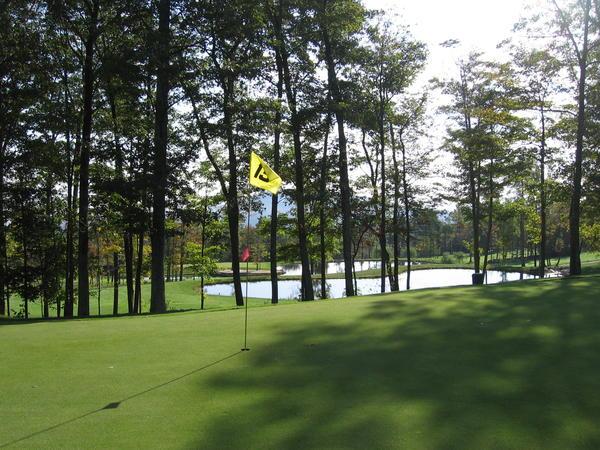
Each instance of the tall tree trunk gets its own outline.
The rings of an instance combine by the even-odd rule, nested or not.
[[[405,231],[406,259],[407,257],[406,284],[406,289],[410,290],[411,271],[412,267],[411,250],[411,232],[410,215],[411,211],[409,189],[407,178],[406,155],[406,150],[403,139],[401,135],[399,140],[402,154],[402,183],[404,207]]]
[[[64,317],[72,317],[73,313],[74,289],[74,276],[73,255],[74,247],[73,243],[74,231],[74,213],[73,190],[75,162],[75,156],[72,150],[71,139],[71,125],[69,122],[70,109],[69,104],[69,93],[67,71],[63,71],[64,95],[64,115],[65,136],[67,156],[67,169],[66,173],[67,191],[66,230],[66,253],[65,276],[65,290]],[[57,304],[57,317],[61,316],[61,307]]]
[[[128,228],[123,236],[124,242],[125,271],[126,281],[127,300],[128,312],[131,315],[134,311],[133,299],[134,295],[134,284],[133,261],[133,255],[134,251],[133,246],[133,233],[131,228]]]
[[[271,212],[270,235],[270,263],[271,285],[271,304],[278,304],[278,302],[277,243],[278,221],[278,194],[271,196]],[[277,90],[278,108],[275,115],[274,152],[274,171],[279,174],[280,164],[280,157],[281,143],[280,145],[282,115],[281,111],[283,96],[283,70],[281,56],[276,49],[276,61],[278,77],[277,82]]]
[[[5,303],[6,293],[7,289],[5,287],[7,283],[6,272],[7,268],[6,261],[7,257],[4,210],[4,181],[5,159],[5,150],[6,146],[5,141],[0,135],[0,315],[6,315],[9,306]]]
[[[26,237],[23,237],[23,272],[24,294],[24,305],[25,319],[29,319],[29,284],[28,282],[29,276],[27,243],[25,241]]]
[[[540,278],[544,278],[545,274],[545,265],[547,242],[546,206],[547,201],[546,196],[545,169],[546,171],[546,135],[544,110],[543,105],[540,110],[541,116],[541,122],[542,132],[540,146],[540,259],[539,274]]]
[[[100,238],[99,232],[97,229],[96,234],[96,250],[97,256],[96,260],[97,268],[96,272],[97,294],[97,312],[98,316],[101,316],[101,275],[102,265],[101,267]]]
[[[74,313],[75,293],[74,285],[75,277],[75,258],[74,253],[75,251],[74,238],[75,233],[78,232],[77,213],[75,206],[78,202],[78,195],[79,187],[78,178],[76,175],[76,171],[79,161],[81,149],[81,129],[79,120],[78,118],[75,140],[75,146],[70,167],[69,180],[71,181],[68,193],[68,215],[66,245],[66,283],[65,290],[66,292],[63,317],[68,318],[72,318]],[[69,132],[66,137],[70,137]]]
[[[380,94],[380,101],[378,117],[381,163],[381,175],[380,220],[380,231],[379,231],[381,254],[381,293],[385,292],[386,265],[388,258],[386,235],[386,172],[385,149],[384,108],[384,103]]]
[[[390,134],[390,141],[392,149],[392,153],[394,174],[394,194],[393,217],[393,256],[394,262],[392,278],[393,282],[391,286],[392,291],[399,291],[399,256],[400,252],[399,233],[400,228],[399,219],[400,176],[399,174],[397,157],[396,152],[396,145],[393,126],[390,122],[389,128]]]
[[[133,308],[133,313],[136,314],[141,311],[141,283],[143,264],[144,233],[145,231],[141,230],[138,237],[137,254],[136,268],[135,279],[135,286]]]
[[[169,281],[171,282],[176,281],[177,277],[176,276],[175,262],[176,246],[176,236],[177,235],[173,234],[170,239],[169,260],[169,266],[168,270],[169,274]]]
[[[208,206],[206,202],[206,198],[205,197],[204,213],[202,217],[201,226],[201,259],[204,260],[205,251],[206,243],[206,226],[207,214]],[[205,283],[204,270],[201,271],[200,278],[201,310],[204,310],[205,300],[205,293],[204,289],[205,287]]]
[[[470,196],[472,215],[473,237],[473,261],[475,274],[480,274],[480,260],[479,237],[480,228],[479,221],[479,199],[477,187],[474,163],[469,160],[469,174]],[[474,277],[474,284],[480,284],[476,282]]]
[[[489,202],[487,235],[485,252],[484,257],[483,271],[486,275],[487,271],[487,267],[489,251],[491,247],[492,237],[493,213],[493,199],[494,195],[493,176],[493,166],[494,162],[492,159],[490,162],[489,175],[488,184],[489,192]]]
[[[119,274],[120,270],[119,260],[119,256],[118,252],[114,252],[113,255],[114,279],[113,284],[113,315],[117,316],[119,308],[119,284],[120,278]]]
[[[304,174],[301,150],[300,129],[299,118],[296,114],[292,113],[292,121],[295,161],[296,200],[297,212],[297,221],[300,257],[302,268],[302,301],[309,301],[314,300],[314,294],[310,269],[310,263],[308,251],[304,198]]]
[[[167,179],[168,102],[169,92],[170,20],[171,5],[169,0],[160,0],[158,5],[159,21],[157,51],[158,69],[156,93],[155,131],[154,142],[154,172],[152,228],[151,238],[152,252],[152,274],[150,308],[151,313],[161,313],[166,311],[164,268],[165,250],[165,214]]]
[[[586,129],[585,107],[586,105],[586,82],[588,50],[588,36],[590,21],[590,16],[591,0],[585,0],[584,9],[584,23],[583,46],[579,55],[579,67],[580,73],[578,84],[578,105],[575,160],[573,179],[573,190],[571,198],[569,221],[570,229],[570,275],[581,275],[580,247],[580,203],[582,191],[582,169],[584,137]]]
[[[25,202],[22,198],[21,205],[21,210],[22,222],[21,231],[21,238],[23,254],[23,295],[24,305],[25,319],[28,319],[29,315],[29,259],[27,243],[27,234],[28,230],[25,229],[25,219],[26,215],[25,208]]]
[[[474,161],[469,148],[465,148],[469,154],[468,161],[469,194],[471,206],[473,239],[472,260],[474,267],[474,273],[472,277],[473,284],[483,284],[483,279],[480,275],[480,250],[479,246],[480,230],[480,199],[479,164]],[[471,117],[469,109],[469,97],[467,90],[464,70],[461,70],[461,92],[464,108],[463,112],[464,128],[468,135],[471,131]]]
[[[335,113],[338,132],[339,158],[340,191],[341,195],[342,229],[344,263],[345,267],[344,272],[346,296],[348,297],[356,295],[353,282],[352,253],[352,226],[351,203],[351,192],[348,171],[347,140],[345,134],[345,117],[342,97],[337,77],[333,52],[327,27],[322,22],[320,25],[324,46],[328,77],[328,86],[333,102],[331,110]],[[328,0],[323,0],[323,8],[327,7]]]
[[[231,113],[229,103],[230,92],[228,83],[223,79],[221,85],[224,95],[223,108],[225,125],[228,130],[227,134],[227,143],[229,154],[229,187],[227,187],[223,172],[217,163],[210,149],[208,138],[203,122],[200,117],[194,97],[191,93],[186,91],[186,94],[192,105],[192,111],[198,127],[200,131],[201,139],[206,154],[214,169],[221,188],[221,190],[226,199],[229,230],[232,272],[234,284],[235,301],[237,306],[244,306],[244,301],[241,286],[241,280],[239,258],[239,207],[237,195],[237,158],[233,138]],[[230,88],[233,89],[233,83]]]
[[[321,160],[320,189],[319,227],[320,239],[320,245],[321,289],[321,299],[325,299],[327,296],[326,284],[327,286],[327,267],[325,242],[326,214],[327,190],[327,178],[328,156],[328,146],[329,132],[331,125],[331,114],[328,112],[326,123],[326,128],[324,140],[322,162]]]
[[[525,253],[526,241],[525,218],[525,214],[522,212],[520,215],[520,249],[521,267],[525,269],[526,262]]]
[[[166,262],[167,266],[166,275],[166,282],[172,282],[172,270],[173,244],[174,236],[169,236],[167,233],[166,237],[166,241],[165,245],[167,254],[166,255]]]
[[[100,0],[94,0],[91,13],[88,34],[85,44],[85,58],[83,72],[83,118],[82,143],[80,161],[79,186],[80,191],[79,200],[78,260],[78,316],[83,317],[89,316],[89,258],[88,254],[89,240],[88,219],[89,197],[89,169],[93,112],[93,102],[95,78],[94,71],[94,54],[95,46],[98,35],[98,20]]]
[[[289,67],[287,48],[285,42],[281,27],[280,19],[274,22],[277,40],[277,44],[282,64],[285,91],[289,110],[290,110],[294,152],[296,191],[297,223],[299,244],[300,258],[302,267],[301,286],[302,300],[314,300],[314,296],[308,251],[304,199],[304,175],[302,159],[301,126],[300,118],[298,114],[295,93],[292,84],[292,78]]]
[[[227,208],[231,246],[231,261],[234,285],[235,300],[237,306],[244,306],[244,299],[241,284],[240,263],[239,248],[240,244],[239,239],[239,217],[240,213],[238,199],[238,159],[234,141],[233,128],[233,114],[231,102],[232,102],[234,93],[234,80],[230,79],[223,79],[222,86],[224,94],[223,108],[227,142],[228,153],[229,177],[229,186],[227,200]]]
[[[180,239],[179,256],[179,281],[183,281],[184,262],[185,258],[186,229],[185,224],[182,220],[181,229]]]
[[[46,242],[44,242],[42,260],[42,292],[43,314],[44,319],[49,317],[50,288],[51,280],[54,275],[49,268],[52,257],[52,249],[50,246],[51,239],[49,235]],[[53,177],[51,173],[47,178],[45,189],[45,217],[48,222],[48,230],[53,233],[52,227],[53,223],[52,200]],[[57,302],[57,307],[59,310],[60,306]]]

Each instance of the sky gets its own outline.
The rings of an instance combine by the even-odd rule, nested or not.
[[[387,0],[363,0],[364,5],[368,8],[386,10],[392,21],[408,26],[414,37],[427,44],[429,52],[429,61],[424,76],[427,79],[434,77],[444,78],[453,75],[456,69],[456,59],[472,50],[484,51],[489,57],[497,55],[496,45],[502,40],[511,36],[513,26],[522,16],[527,15],[527,8],[536,4],[539,0]],[[438,44],[449,39],[461,40],[461,47],[454,49],[447,49]]]
[[[381,9],[386,11],[386,15],[392,22],[407,27],[414,38],[425,43],[429,52],[426,68],[410,90],[419,93],[433,77],[442,80],[456,78],[458,74],[457,61],[473,51],[483,52],[485,58],[503,61],[506,57],[502,49],[497,48],[498,43],[510,37],[514,37],[513,26],[519,19],[532,15],[532,8],[540,8],[548,0],[369,0],[363,0],[363,4],[370,9]],[[452,179],[446,175],[453,171],[452,156],[440,150],[448,125],[446,115],[436,114],[437,109],[447,101],[440,91],[435,91],[429,95],[429,112],[433,122],[428,129],[428,135],[422,139],[421,145],[426,146],[437,155],[430,169],[430,177],[417,182],[427,187],[438,185],[441,190],[449,189]],[[454,209],[454,204],[437,200],[436,208],[448,211]],[[439,44],[451,39],[460,41],[460,44],[452,48],[443,47]]]

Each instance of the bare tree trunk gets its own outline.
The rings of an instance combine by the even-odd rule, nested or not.
[[[345,268],[344,270],[346,295],[349,297],[355,295],[355,288],[353,282],[352,237],[351,192],[348,171],[347,142],[344,129],[345,123],[345,117],[343,105],[343,100],[340,89],[335,68],[335,61],[330,41],[330,37],[326,26],[321,23],[320,26],[323,39],[328,76],[328,85],[333,101],[333,110],[335,113],[338,131],[340,188],[341,196],[343,251]],[[323,0],[323,8],[326,7],[328,0]]]
[[[412,264],[411,253],[411,235],[410,212],[411,212],[409,191],[407,178],[406,155],[406,149],[401,135],[400,137],[400,144],[402,155],[402,183],[404,207],[405,231],[406,259],[407,257],[406,284],[406,289],[410,291],[410,284]]]
[[[578,85],[578,105],[575,160],[573,179],[573,190],[571,199],[569,220],[570,230],[570,275],[581,275],[580,242],[580,203],[582,191],[582,170],[584,137],[586,129],[585,106],[586,108],[586,83],[588,51],[588,35],[590,23],[590,18],[591,0],[585,0],[584,7],[584,23],[583,46],[581,50],[578,54],[580,75]]]
[[[488,221],[487,236],[485,252],[484,257],[483,272],[486,273],[487,271],[487,267],[489,251],[491,246],[492,238],[493,212],[493,198],[494,194],[493,183],[493,165],[494,161],[492,160],[490,161],[489,176],[489,200]]]
[[[302,159],[301,124],[297,109],[295,92],[292,85],[292,78],[289,67],[287,48],[285,43],[280,21],[281,14],[278,19],[274,21],[275,31],[277,39],[277,47],[281,56],[285,91],[289,110],[290,110],[294,152],[296,191],[297,223],[299,244],[300,257],[302,268],[301,285],[302,301],[310,300],[314,300],[314,294],[310,269],[310,265],[307,242],[307,237],[305,216],[304,193],[304,175]]]
[[[66,240],[65,290],[64,317],[72,317],[73,313],[74,295],[74,266],[73,259],[74,245],[73,241],[74,235],[74,212],[73,189],[75,162],[76,156],[72,150],[71,139],[71,130],[69,120],[70,107],[69,104],[69,91],[67,71],[63,70],[64,97],[64,115],[65,135],[67,158],[66,164],[67,166],[66,175],[67,181]],[[57,318],[61,315],[60,301],[57,305]]]
[[[170,19],[171,0],[160,0],[158,5],[159,21],[157,50],[158,60],[158,71],[156,93],[154,175],[153,207],[151,240],[152,250],[152,274],[150,312],[155,313],[161,313],[166,311],[164,268],[165,250],[165,215],[167,180],[168,103],[169,89]]]
[[[5,224],[6,223],[4,215],[4,181],[5,159],[5,150],[6,146],[5,141],[0,135],[0,315],[6,315],[9,306],[5,303],[6,293],[7,289],[5,287],[7,283],[6,274],[7,266],[6,262],[7,258]]]
[[[208,206],[205,202],[204,212],[201,225],[201,256],[202,260],[204,259],[206,243],[205,238],[206,218]],[[205,286],[204,271],[201,272],[200,281],[201,305],[201,310],[205,309],[204,308],[205,302],[205,295],[204,288]]]
[[[186,228],[184,223],[182,220],[181,229],[180,241],[179,256],[179,281],[183,281],[184,262],[185,258],[185,254],[186,232]]]
[[[388,260],[387,244],[386,237],[386,172],[385,149],[385,142],[384,119],[385,116],[383,99],[380,98],[379,112],[378,116],[380,145],[381,165],[381,175],[380,220],[380,229],[379,233],[381,253],[381,293],[385,292],[386,265]]]
[[[171,276],[172,272],[172,260],[173,252],[172,252],[174,236],[169,236],[167,233],[166,238],[166,249],[167,253],[166,258],[167,269],[166,274],[166,282],[171,282],[172,280]]]
[[[229,187],[227,199],[227,209],[231,246],[231,260],[233,276],[236,306],[244,306],[244,299],[241,286],[240,261],[239,250],[239,222],[238,183],[237,177],[238,159],[234,141],[233,130],[233,113],[231,103],[234,92],[234,81],[231,79],[225,79],[222,84],[224,95],[223,107],[227,141],[227,145],[229,156]]]
[[[300,128],[299,119],[297,114],[292,113],[292,123],[295,159],[296,202],[297,208],[297,221],[300,257],[302,268],[302,301],[309,301],[314,300],[314,294],[310,269],[310,264],[308,251],[304,199],[304,174],[301,151]]]
[[[119,308],[119,284],[120,279],[119,274],[120,270],[119,261],[119,256],[118,252],[114,252],[113,255],[114,277],[113,286],[113,315],[117,316]]]
[[[272,195],[271,202],[270,244],[270,261],[271,289],[272,293],[271,298],[271,304],[278,304],[278,287],[277,256],[277,242],[278,220],[278,195]],[[275,115],[274,152],[274,171],[279,174],[280,164],[280,145],[282,115],[281,111],[283,96],[283,70],[281,56],[276,49],[276,61],[278,77],[277,84],[277,90],[278,108]]]
[[[124,243],[125,269],[128,313],[132,314],[134,311],[133,299],[134,295],[134,284],[133,261],[133,255],[134,251],[133,246],[133,233],[130,227],[123,235]]]
[[[469,173],[470,195],[472,215],[473,235],[473,259],[475,275],[473,279],[473,284],[481,284],[479,276],[480,270],[480,263],[479,234],[480,230],[479,219],[479,198],[477,191],[475,177],[475,170],[473,162],[469,161]]]
[[[88,270],[89,262],[88,250],[89,242],[88,217],[89,199],[89,170],[92,124],[94,87],[95,82],[94,67],[94,55],[95,45],[98,35],[99,0],[93,0],[92,10],[90,20],[90,27],[85,44],[85,58],[83,72],[83,120],[82,143],[80,160],[79,203],[78,257],[78,316],[83,317],[89,316],[89,274]]]
[[[520,218],[520,248],[521,268],[525,268],[526,264],[525,253],[526,242],[525,221],[525,217],[524,213],[521,213]]]
[[[241,286],[241,280],[239,258],[239,207],[237,195],[237,159],[233,137],[231,113],[229,104],[230,88],[233,90],[233,83],[227,83],[223,79],[221,86],[223,90],[224,98],[223,102],[224,120],[227,131],[227,144],[229,155],[229,187],[227,187],[223,173],[212,154],[210,148],[207,134],[203,122],[200,117],[194,98],[188,91],[186,93],[192,105],[193,114],[200,131],[201,138],[206,154],[214,169],[218,180],[221,186],[221,190],[226,199],[230,241],[231,260],[236,306],[244,306],[244,301]]]
[[[25,208],[24,201],[21,201],[21,212],[23,223],[21,227],[21,238],[23,254],[23,295],[25,315],[25,319],[28,319],[29,315],[29,259],[27,241],[27,231],[24,226],[25,218]]]
[[[43,318],[49,318],[50,287],[51,279],[54,275],[49,270],[50,261],[53,257],[51,248],[49,248],[49,243],[50,239],[47,240],[49,241],[45,243],[42,258],[42,288]],[[51,227],[53,222],[52,190],[53,184],[53,177],[51,173],[47,178],[45,189],[45,215]],[[56,308],[60,308],[59,303]]]
[[[97,294],[97,312],[98,316],[101,316],[101,268],[100,245],[100,239],[99,232],[97,229],[96,234],[96,250],[97,254],[96,263],[97,267],[96,268],[96,272]]]
[[[141,283],[143,264],[144,233],[145,231],[141,230],[138,237],[137,260],[136,265],[135,282],[135,286],[133,308],[133,313],[136,314],[141,312]]]
[[[540,150],[540,235],[540,259],[539,274],[540,278],[544,278],[545,274],[545,265],[547,242],[547,235],[546,212],[547,205],[545,176],[546,164],[546,137],[545,122],[544,109],[542,105],[540,112],[541,112],[541,120],[542,132]]]
[[[399,291],[399,256],[400,252],[399,233],[400,228],[399,219],[400,176],[399,174],[397,157],[396,152],[396,145],[393,127],[391,122],[389,126],[390,132],[390,143],[391,141],[394,175],[394,195],[393,218],[393,255],[394,263],[391,290],[394,291]]]
[[[327,269],[325,236],[326,218],[327,184],[328,149],[329,132],[331,125],[331,114],[328,112],[326,123],[326,128],[324,140],[322,161],[321,162],[320,198],[319,219],[320,247],[321,284],[321,299],[325,299],[327,296],[327,291],[326,287],[327,283]]]

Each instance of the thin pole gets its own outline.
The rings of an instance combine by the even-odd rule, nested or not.
[[[240,351],[247,351],[251,350],[247,347],[247,337],[248,315],[248,292],[249,270],[249,261],[250,257],[248,255],[246,262],[246,275],[245,298],[245,323],[244,342],[244,346]],[[247,223],[246,244],[246,248],[250,251],[249,247],[250,241],[249,237],[250,227],[251,205],[251,196],[249,192],[248,197],[248,214]]]

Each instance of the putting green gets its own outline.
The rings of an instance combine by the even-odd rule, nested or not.
[[[532,281],[481,287],[437,289],[342,300],[286,304],[249,310],[249,352],[242,353],[243,310],[237,310],[51,322],[11,323],[0,326],[0,448],[149,448],[258,449],[355,448],[466,449],[599,448],[600,386],[598,375],[600,368],[600,277],[586,277],[577,279]]]

